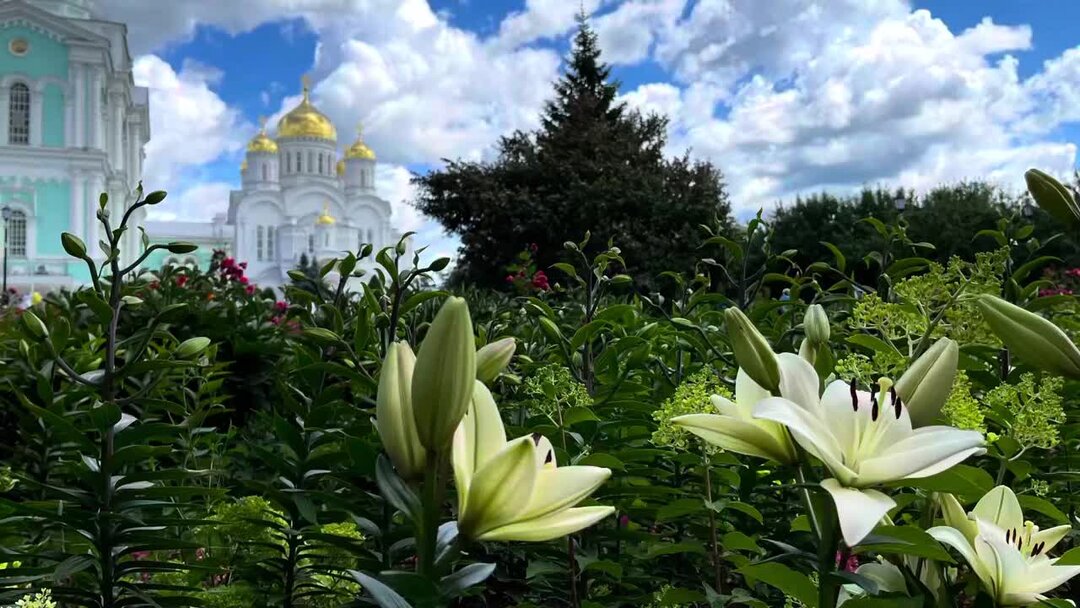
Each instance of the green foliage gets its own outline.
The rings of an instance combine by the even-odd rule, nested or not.
[[[989,391],[984,398],[990,409],[1003,418],[1012,438],[1025,448],[1036,448],[1049,449],[1058,445],[1060,438],[1059,426],[1065,421],[1062,392],[1064,382],[1062,378],[1054,376],[1044,376],[1037,381],[1034,374],[1024,373],[1017,384],[1000,384]]]
[[[664,446],[672,446],[684,450],[689,449],[693,440],[686,430],[671,423],[672,418],[686,414],[709,413],[713,411],[710,399],[711,395],[719,395],[729,399],[733,398],[732,392],[722,384],[713,370],[704,368],[685,379],[676,389],[672,396],[665,400],[652,415],[658,426],[652,435],[653,444]]]

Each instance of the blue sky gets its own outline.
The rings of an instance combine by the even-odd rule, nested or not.
[[[1076,165],[1075,143],[1080,135],[1080,55],[1074,25],[1080,22],[1080,2],[1069,0],[831,0],[783,0],[755,4],[754,0],[585,0],[628,103],[645,111],[660,111],[670,115],[669,152],[713,161],[727,174],[734,205],[741,215],[807,191],[854,189],[867,184],[903,185],[923,190],[942,182],[983,178],[1014,188],[1028,165],[1064,174]],[[578,0],[314,0],[301,12],[285,0],[263,0],[249,11],[214,0],[176,0],[160,11],[136,0],[102,0],[109,17],[128,21],[137,79],[152,89],[153,140],[147,151],[149,176],[178,192],[175,216],[205,219],[224,208],[228,189],[236,187],[243,148],[262,115],[279,116],[296,102],[301,74],[315,76],[314,101],[337,123],[342,147],[350,143],[356,121],[365,122],[365,138],[381,157],[380,190],[395,206],[400,228],[418,230],[438,248],[451,251],[456,243],[402,202],[412,197],[407,176],[438,166],[443,158],[486,159],[499,135],[517,128],[532,129],[569,45]]]

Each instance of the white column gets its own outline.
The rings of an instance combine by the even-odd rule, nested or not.
[[[90,179],[89,205],[90,215],[88,219],[87,240],[87,245],[92,257],[100,259],[102,252],[98,244],[100,230],[101,228],[96,216],[98,208],[98,198],[105,188],[105,182],[103,174],[93,174]],[[114,207],[110,203],[109,207]]]
[[[86,146],[86,119],[88,112],[86,100],[86,68],[85,64],[79,63],[71,65],[74,72],[74,146],[81,148]]]
[[[42,144],[43,114],[43,100],[45,85],[35,86],[31,91],[30,123],[29,126],[30,130],[29,141],[31,146],[39,146]]]
[[[85,214],[86,208],[85,183],[85,177],[82,171],[75,171],[73,175],[71,191],[70,218],[70,225],[69,229],[71,233],[76,235],[80,238],[86,240]]]
[[[125,158],[125,167],[128,172],[128,178],[129,186],[133,188],[140,178],[140,176],[136,171],[137,166],[136,157],[136,123],[133,121],[126,121],[126,131],[127,135],[125,143],[123,147]]]
[[[71,147],[75,145],[75,128],[74,124],[75,114],[75,107],[73,98],[74,86],[70,84],[64,89],[64,147]]]
[[[103,69],[99,66],[91,66],[91,81],[89,105],[90,106],[89,125],[90,129],[89,142],[89,147],[98,150],[104,150],[103,135],[102,97],[103,77]]]
[[[0,145],[8,145],[9,126],[7,118],[9,115],[9,87],[0,87]]]
[[[124,126],[122,102],[122,96],[118,95],[111,96],[112,108],[112,138],[113,140],[112,155],[113,168],[117,171],[123,171],[125,166],[125,159],[123,147],[123,128]]]

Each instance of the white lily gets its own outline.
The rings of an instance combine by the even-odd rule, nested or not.
[[[877,585],[879,593],[907,593],[907,584],[903,574],[899,568],[890,562],[870,562],[859,566],[854,573],[871,580]],[[868,596],[867,592],[856,584],[850,583],[842,586],[839,595],[837,605],[842,605],[849,600]]]
[[[848,385],[840,381],[829,384],[819,402],[809,403],[771,396],[754,407],[754,417],[784,424],[801,447],[823,463],[835,477],[821,481],[821,486],[830,493],[835,503],[843,538],[849,547],[860,543],[895,504],[891,498],[871,487],[885,483],[905,479],[926,477],[942,472],[970,457],[985,452],[982,435],[978,432],[961,430],[947,426],[928,426],[913,430],[909,414],[887,379],[881,379],[877,394],[858,390],[855,384]],[[804,379],[803,393],[818,384],[815,377]]]
[[[1059,565],[1046,554],[1072,529],[1067,524],[1042,531],[1031,522],[1024,520],[1023,513],[1015,494],[1007,486],[998,486],[982,497],[972,512],[967,514],[952,495],[944,495],[941,500],[946,525],[932,528],[927,532],[933,537],[957,550],[967,562],[999,606],[1025,606],[1038,603],[1049,592],[1080,573],[1080,566]]]
[[[753,409],[757,403],[772,396],[770,392],[756,383],[741,367],[736,375],[735,402],[714,394],[710,401],[720,414],[691,414],[673,418],[671,422],[682,427],[710,443],[732,452],[764,458],[786,464],[795,463],[797,456],[793,443],[785,427],[775,422],[753,418]],[[815,407],[818,400],[817,386],[818,378],[812,366],[802,358],[790,353],[780,353],[777,357],[779,372],[779,392],[785,398],[801,403],[806,407]]]
[[[614,506],[573,507],[599,487],[612,474],[609,469],[591,466],[558,467],[551,442],[538,434],[523,437],[507,442],[499,411],[487,388],[477,380],[472,402],[454,437],[452,457],[458,500],[458,529],[463,536],[482,541],[546,541],[581,530],[614,513]]]

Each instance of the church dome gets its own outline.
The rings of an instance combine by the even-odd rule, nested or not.
[[[265,125],[265,117],[262,121],[262,127],[257,135],[248,143],[247,152],[257,152],[278,153],[278,147],[275,141],[266,134]]]
[[[373,150],[364,143],[362,136],[362,128],[358,128],[357,140],[346,150],[345,157],[348,159],[356,159],[375,160],[376,156]]]
[[[309,98],[309,80],[306,76],[303,81],[303,98],[299,105],[283,116],[279,121],[277,127],[277,137],[282,138],[315,138],[331,140],[336,140],[336,130],[329,118],[312,105]]]
[[[337,220],[330,214],[329,209],[329,205],[325,204],[322,212],[316,220],[316,225],[333,225]]]

